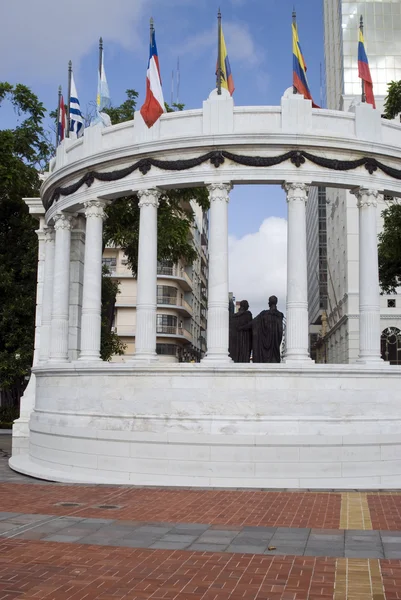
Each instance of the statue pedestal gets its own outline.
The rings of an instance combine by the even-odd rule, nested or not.
[[[209,366],[205,364],[162,364],[145,366],[116,363],[76,363],[36,367],[36,407],[30,418],[29,451],[11,456],[10,465],[15,470],[40,478],[63,482],[181,486],[265,488],[401,488],[401,392],[399,384],[401,367],[388,366],[304,364],[292,367],[285,364]]]

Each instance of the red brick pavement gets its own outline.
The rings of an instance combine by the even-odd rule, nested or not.
[[[340,525],[341,494],[329,493],[293,492],[231,491],[218,490],[142,488],[122,487],[0,484],[0,511],[61,515],[75,514],[79,516],[153,522],[195,522],[216,525],[305,527],[331,529],[338,529]],[[82,504],[82,506],[68,508],[58,505],[61,501]],[[95,507],[101,505],[117,505],[121,508],[112,510]]]
[[[115,600],[119,599],[140,600],[316,600],[333,599],[336,559],[301,557],[250,555],[184,551],[150,550],[42,542],[3,540],[0,544],[0,600]]]
[[[385,589],[385,596],[386,600],[397,600],[401,599],[401,560],[381,560],[380,562],[384,591]]]
[[[397,530],[401,530],[401,495],[395,494],[375,493],[377,494],[368,494],[367,498],[373,529],[378,530],[388,530],[392,531]]]

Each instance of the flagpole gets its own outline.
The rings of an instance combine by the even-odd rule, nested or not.
[[[295,28],[295,30],[297,26],[296,21],[296,14],[295,7],[293,8],[292,17],[292,21],[293,25]],[[293,94],[297,94],[298,93],[296,88],[293,84]]]
[[[218,95],[221,95],[221,12],[219,7],[218,14],[218,57],[217,78],[217,91]]]
[[[176,103],[179,104],[180,83],[180,68],[179,57],[177,57],[177,71],[176,90]]]
[[[103,53],[103,40],[101,36],[99,39],[99,77],[103,76],[102,75],[102,71]]]
[[[362,93],[361,97],[362,103],[366,103],[365,84],[365,83],[364,79],[361,79]],[[360,21],[360,30],[363,36],[364,25],[363,24],[363,17],[361,14]]]
[[[60,85],[58,89],[58,103],[57,114],[56,133],[56,148],[58,147],[59,143],[59,132],[60,114],[61,102],[62,90],[62,86]]]
[[[67,128],[66,137],[70,138],[70,110],[71,90],[72,69],[72,61],[70,60],[68,64],[68,97],[67,124]]]

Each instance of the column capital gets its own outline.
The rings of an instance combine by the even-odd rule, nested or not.
[[[54,217],[54,229],[57,230],[65,229],[68,230],[72,230],[74,225],[74,216],[63,213],[57,213]]]
[[[55,238],[55,231],[54,226],[50,225],[47,225],[47,226],[43,228],[44,238],[45,242],[53,242]]]
[[[137,195],[139,199],[139,203],[138,205],[140,209],[143,206],[152,206],[158,208],[159,204],[159,200],[161,195],[161,192],[155,188],[150,188],[143,190],[138,190]]]
[[[208,190],[210,199],[214,201],[224,201],[229,202],[229,193],[232,189],[231,181],[227,183],[211,183],[206,185]]]
[[[87,219],[91,217],[95,217],[103,219],[103,220],[107,218],[104,210],[109,202],[102,200],[97,199],[95,200],[91,200],[84,202],[85,211],[85,215]]]
[[[297,200],[302,201],[306,203],[307,202],[310,186],[310,185],[305,183],[291,182],[284,182],[282,185],[282,189],[286,192],[287,196],[287,202],[291,200]]]
[[[360,208],[371,206],[377,207],[378,201],[381,195],[380,192],[374,189],[364,188],[356,188],[351,190],[351,194],[355,195],[357,199],[357,207]]]

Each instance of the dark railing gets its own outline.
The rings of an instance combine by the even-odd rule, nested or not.
[[[176,335],[177,333],[177,326],[173,326],[163,325],[157,324],[157,333],[167,334],[171,334]]]
[[[158,294],[157,299],[157,304],[161,304],[178,305],[177,302],[177,296],[159,296]]]

